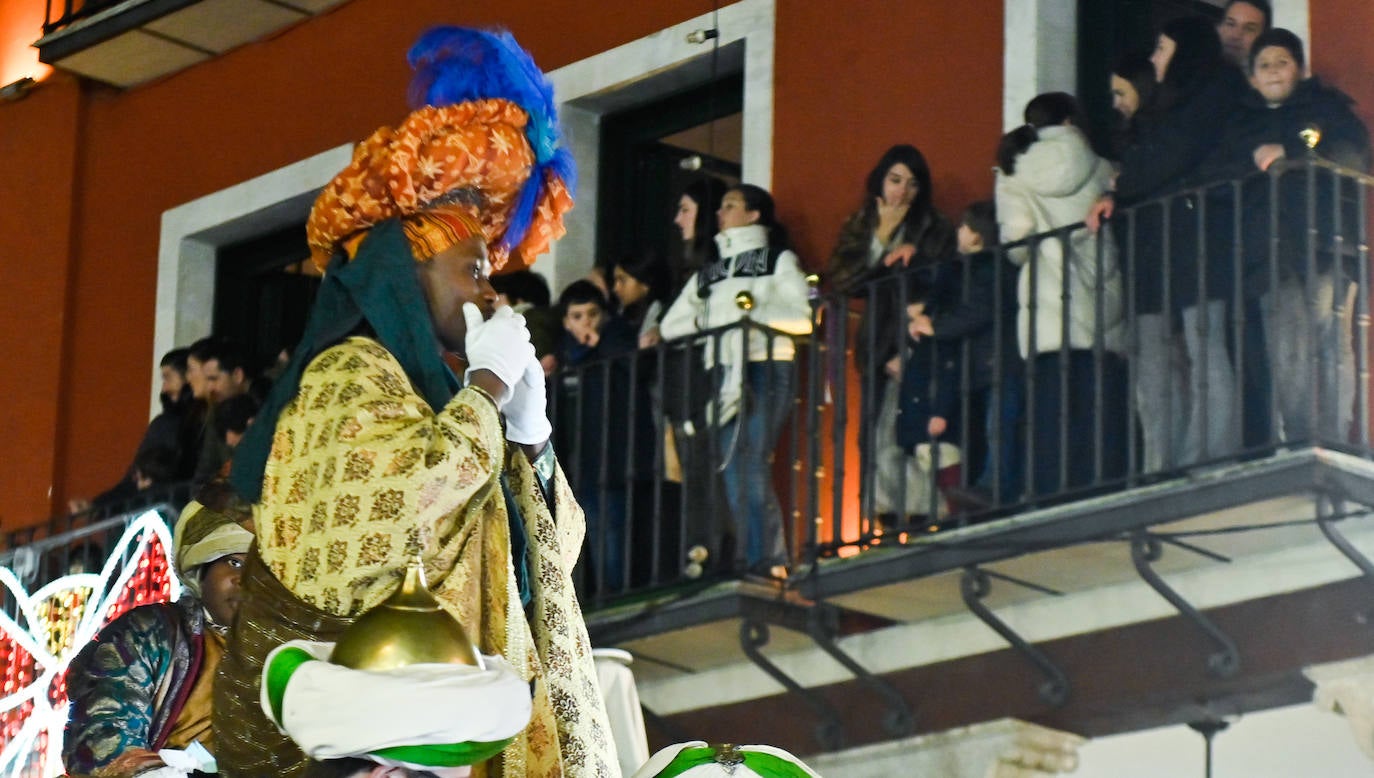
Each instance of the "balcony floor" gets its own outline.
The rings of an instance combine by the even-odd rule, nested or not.
[[[1175,615],[1173,608],[1142,584],[1132,563],[1130,537],[1136,530],[1173,537],[1199,551],[1167,542],[1153,568],[1203,610],[1324,585],[1359,573],[1323,536],[1315,521],[1319,496],[1344,498],[1347,511],[1364,516],[1374,503],[1374,462],[1327,449],[1303,448],[1252,461],[1202,469],[1187,476],[922,537],[907,546],[869,550],[849,558],[824,560],[813,574],[802,573],[788,590],[752,581],[722,583],[695,593],[594,612],[587,616],[594,644],[620,646],[639,656],[635,671],[652,698],[653,686],[712,675],[725,682],[737,668],[751,668],[739,645],[743,619],[772,624],[766,655],[786,657],[818,651],[805,632],[805,611],[818,600],[837,610],[841,636],[870,633],[847,641],[854,651],[868,654],[870,669],[880,672],[953,660],[1006,646],[984,625],[971,618],[961,596],[960,575],[973,564],[994,575],[984,605],[1002,614],[1020,607],[1038,615],[1019,627],[1032,643],[1107,630]],[[912,625],[927,630],[964,624],[938,645],[913,646],[900,660],[874,647],[884,633],[909,636]],[[1374,529],[1355,517],[1340,524],[1341,531],[1374,552]],[[1058,592],[1053,594],[997,579],[1000,574]],[[1144,591],[1145,597],[1129,597],[1125,586]],[[728,698],[738,700],[749,693],[738,690]],[[819,683],[841,677],[827,672]],[[1056,611],[1092,610],[1067,616]]]

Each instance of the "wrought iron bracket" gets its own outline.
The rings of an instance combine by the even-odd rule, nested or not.
[[[1060,707],[1066,703],[1070,695],[1071,685],[1065,673],[1044,653],[1024,639],[989,609],[982,601],[990,592],[991,586],[989,573],[976,566],[969,566],[964,569],[960,584],[961,594],[966,607],[977,617],[1011,645],[1013,649],[1029,660],[1046,677],[1037,687],[1037,693],[1041,700],[1054,707]],[[1005,580],[1056,595],[1061,593],[1004,576],[996,576]]]
[[[818,604],[807,613],[807,633],[821,649],[858,679],[862,683],[885,700],[887,709],[882,718],[884,730],[893,737],[904,737],[915,733],[915,716],[910,706],[897,688],[887,681],[869,671],[836,644],[836,638],[839,633],[839,619],[835,608]]]
[[[846,739],[839,713],[818,693],[804,687],[765,656],[761,650],[771,640],[769,625],[764,622],[746,618],[740,624],[740,645],[746,657],[788,691],[803,700],[817,715],[820,720],[814,731],[814,737],[823,750],[834,751],[843,749]]]
[[[1163,547],[1161,540],[1142,529],[1133,533],[1130,541],[1132,561],[1139,576],[1186,618],[1197,626],[1218,648],[1206,658],[1206,668],[1209,674],[1218,678],[1227,678],[1235,675],[1240,669],[1240,656],[1235,642],[1209,619],[1166,583],[1155,571],[1151,565],[1162,557]]]
[[[1316,497],[1316,521],[1321,532],[1333,546],[1359,569],[1366,580],[1374,583],[1374,563],[1348,540],[1334,525],[1344,514],[1344,503],[1341,498],[1323,494]]]

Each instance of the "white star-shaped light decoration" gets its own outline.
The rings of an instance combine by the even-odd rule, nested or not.
[[[134,518],[110,553],[101,572],[65,575],[29,594],[12,569],[0,566],[0,583],[13,607],[0,612],[0,674],[3,678],[0,701],[0,777],[36,776],[51,778],[62,775],[61,748],[67,708],[65,675],[70,661],[105,625],[136,605],[178,599],[182,586],[171,570],[172,538],[165,519],[155,511],[148,511]],[[166,571],[165,581],[153,577],[156,570]],[[15,682],[16,671],[23,682]]]

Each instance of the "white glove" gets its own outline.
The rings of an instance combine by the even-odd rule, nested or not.
[[[503,408],[511,399],[515,385],[521,378],[527,364],[534,359],[534,351],[524,317],[517,314],[508,306],[503,305],[497,308],[491,319],[484,321],[479,308],[474,303],[464,303],[463,312],[466,323],[465,349],[468,366],[464,374],[464,381],[469,383],[472,372],[484,369],[492,371],[506,386],[506,390],[501,397],[495,398],[499,408]]]
[[[532,445],[542,443],[549,439],[552,429],[547,416],[546,393],[546,378],[540,362],[531,356],[519,381],[514,386],[513,397],[504,409],[507,439],[514,443]]]
[[[218,772],[215,757],[197,740],[192,742],[185,750],[163,749],[158,751],[158,756],[162,758],[166,766],[147,773],[140,773],[140,778],[145,775],[151,778],[186,778],[193,770],[211,773]]]

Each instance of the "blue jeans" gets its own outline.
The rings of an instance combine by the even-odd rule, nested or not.
[[[737,563],[749,568],[787,564],[787,552],[783,531],[781,507],[773,486],[771,465],[773,450],[791,409],[793,397],[793,364],[789,361],[749,362],[743,372],[744,390],[740,412],[716,432],[720,461],[725,465],[722,477],[734,524]]]
[[[1136,396],[1144,443],[1144,472],[1157,472],[1230,456],[1239,451],[1242,441],[1239,410],[1235,402],[1236,376],[1228,347],[1226,305],[1223,301],[1209,300],[1182,310],[1178,329],[1174,331],[1165,314],[1142,314],[1137,318]],[[1186,354],[1186,364],[1179,364],[1179,344]]]
[[[1210,300],[1205,304],[1182,309],[1182,332],[1190,363],[1190,412],[1183,442],[1183,465],[1231,456],[1240,450],[1242,441],[1239,412],[1235,402],[1235,373],[1226,342],[1227,328],[1226,304],[1222,301]]]

